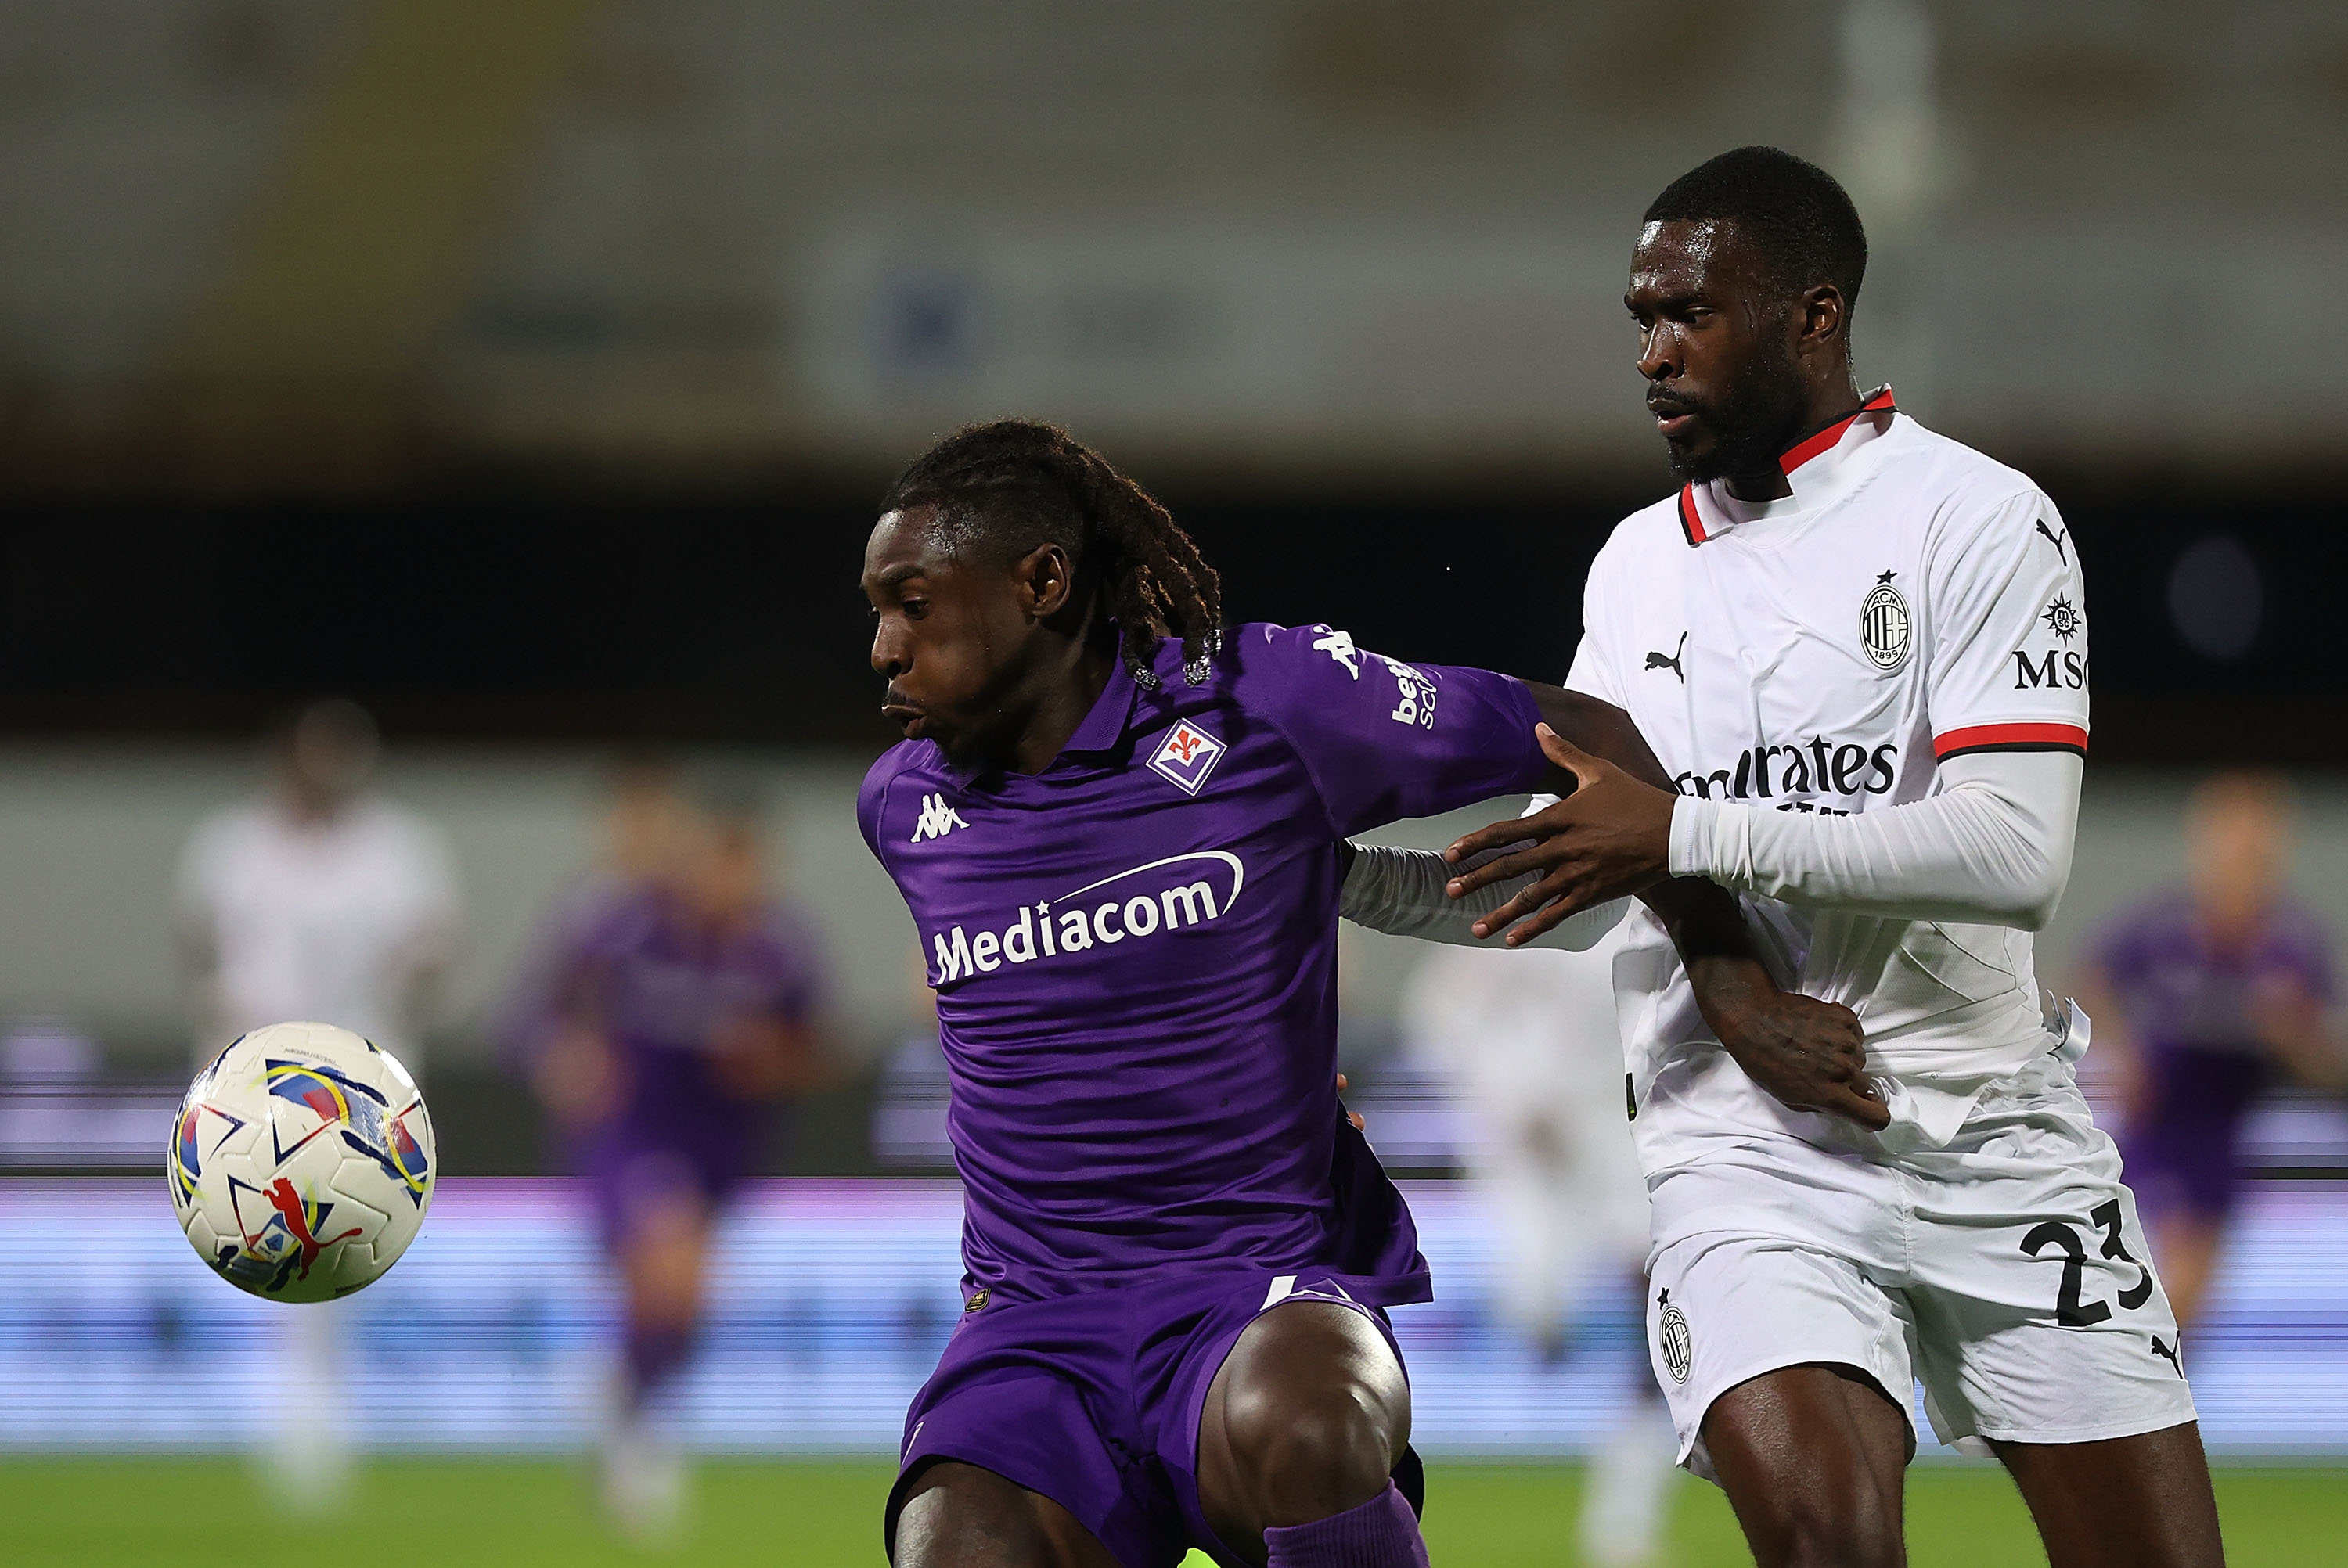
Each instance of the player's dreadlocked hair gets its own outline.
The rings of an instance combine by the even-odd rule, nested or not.
[[[1859,211],[1839,181],[1818,166],[1773,147],[1748,146],[1720,154],[1674,180],[1652,202],[1642,221],[1714,220],[1733,223],[1755,244],[1777,282],[1795,292],[1828,282],[1839,289],[1848,306],[1854,306],[1867,265],[1867,242]]]
[[[1187,680],[1200,684],[1220,643],[1221,604],[1219,576],[1165,508],[1132,480],[1057,426],[1035,421],[1004,419],[964,427],[936,444],[904,471],[881,498],[882,514],[927,506],[958,548],[974,544],[1003,559],[1014,559],[1047,542],[1067,551],[1080,592],[1099,591],[1122,632],[1122,656],[1137,682],[1153,690],[1159,684],[1149,661],[1162,637],[1180,637]]]

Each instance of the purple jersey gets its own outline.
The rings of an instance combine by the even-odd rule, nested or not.
[[[2103,937],[2097,948],[2100,964],[2126,1014],[2128,1030],[2156,1056],[2183,1050],[2262,1058],[2269,1054],[2256,1022],[2257,1010],[2269,1001],[2300,996],[2328,1004],[2333,989],[2328,937],[2314,916],[2292,904],[2278,904],[2253,939],[2238,948],[2221,948],[2211,942],[2188,896],[2171,895],[2137,909]]]
[[[2128,1127],[2126,1152],[2138,1193],[2152,1205],[2221,1215],[2231,1206],[2235,1187],[2234,1140],[2244,1112],[2274,1076],[2271,1051],[2261,1037],[2257,1016],[2263,1005],[2297,996],[2328,1005],[2333,989],[2328,938],[2317,919],[2296,906],[2279,904],[2254,938],[2239,948],[2219,948],[2210,940],[2188,897],[2178,893],[2141,907],[2106,934],[2097,958],[2140,1048],[2147,1091],[2139,1118]]]
[[[1186,683],[1178,643],[1159,647],[1155,691],[1139,686],[1120,665],[1061,753],[1039,774],[976,775],[957,770],[927,741],[896,745],[868,774],[858,805],[864,835],[907,899],[929,967],[952,1082],[951,1134],[966,1192],[965,1289],[1035,1299],[1116,1284],[1168,1266],[1248,1263],[1267,1268],[1328,1266],[1391,1281],[1385,1300],[1425,1299],[1427,1284],[1406,1210],[1337,1106],[1334,1085],[1339,838],[1402,817],[1430,815],[1537,784],[1548,767],[1531,733],[1539,714],[1520,682],[1485,671],[1406,664],[1360,651],[1344,632],[1251,624],[1231,630],[1203,684]]]
[[[524,1051],[552,1030],[571,1021],[601,1030],[620,1057],[626,1089],[607,1132],[631,1143],[675,1144],[732,1168],[752,1158],[767,1107],[727,1092],[713,1071],[712,1058],[726,1027],[757,1020],[805,1022],[819,1003],[819,968],[812,943],[796,917],[771,906],[730,931],[713,932],[660,889],[617,886],[597,889],[561,917],[513,1031]]]

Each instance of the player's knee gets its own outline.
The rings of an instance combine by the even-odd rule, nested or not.
[[[1747,1533],[1757,1561],[1767,1568],[1900,1568],[1904,1560],[1900,1520],[1869,1488],[1849,1494],[1798,1490],[1769,1499],[1759,1519],[1746,1519]]]
[[[1249,1478],[1266,1526],[1308,1522],[1354,1507],[1380,1494],[1387,1482],[1395,1440],[1391,1420],[1372,1391],[1346,1380],[1303,1390],[1262,1386],[1234,1388],[1224,1408],[1224,1431],[1238,1468]]]

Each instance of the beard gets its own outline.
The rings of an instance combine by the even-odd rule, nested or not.
[[[1675,479],[1686,484],[1774,470],[1782,453],[1798,438],[1807,395],[1790,346],[1773,334],[1717,397],[1704,400],[1672,393],[1663,400],[1668,407],[1695,415],[1698,425],[1714,436],[1709,447],[1699,451],[1666,437],[1667,458]]]

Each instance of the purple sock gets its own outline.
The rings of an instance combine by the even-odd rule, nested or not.
[[[657,1395],[684,1368],[693,1351],[693,1333],[688,1329],[648,1327],[631,1323],[627,1329],[625,1343],[630,1407],[639,1409]]]
[[[1264,1532],[1270,1568],[1429,1568],[1429,1559],[1413,1509],[1391,1481],[1384,1493],[1365,1503],[1326,1519],[1302,1525],[1268,1528]]]

